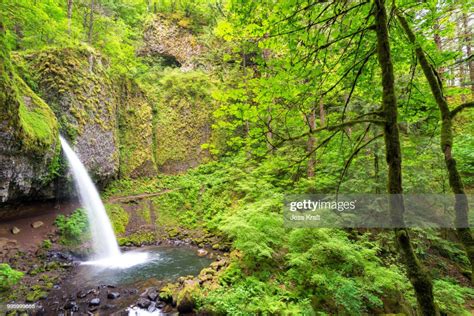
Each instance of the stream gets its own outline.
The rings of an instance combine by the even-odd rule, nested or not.
[[[108,314],[118,312],[122,315],[128,314],[125,311],[136,304],[140,297],[145,297],[145,293],[151,289],[159,289],[167,283],[176,281],[180,276],[197,276],[202,269],[208,266],[213,260],[207,257],[201,257],[197,255],[197,248],[189,246],[151,246],[134,249],[124,252],[124,256],[130,253],[136,255],[142,253],[148,253],[148,260],[141,264],[136,264],[128,268],[118,267],[106,267],[98,265],[76,262],[69,274],[56,288],[51,291],[43,305],[46,314],[56,314],[62,310],[99,312]],[[158,301],[151,314],[144,309],[130,309],[130,315],[162,315],[161,308]],[[101,302],[96,306],[90,306],[95,302]],[[118,297],[112,299],[114,295]]]

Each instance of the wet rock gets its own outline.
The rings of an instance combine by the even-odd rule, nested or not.
[[[15,235],[19,233],[20,233],[20,229],[17,227],[15,226],[11,229],[11,233]]]
[[[104,310],[114,309],[116,306],[117,305],[110,304],[106,304],[100,308]]]
[[[91,294],[95,296],[98,296],[99,295],[100,291],[96,289],[90,289],[87,294]]]
[[[32,228],[36,229],[44,225],[45,224],[41,221],[36,221],[32,223],[31,226]]]
[[[165,305],[161,310],[162,313],[167,314],[172,312],[173,311],[173,307],[169,305]]]
[[[148,293],[147,297],[152,301],[156,301],[158,297],[157,289],[153,288],[149,290]]]
[[[208,255],[208,251],[207,251],[204,249],[198,249],[197,254],[198,256],[203,257],[207,255]]]
[[[107,297],[109,299],[116,299],[120,297],[120,293],[116,292],[108,292]]]
[[[73,257],[69,254],[58,251],[52,251],[48,252],[48,259],[55,260],[73,261]]]
[[[180,313],[192,313],[195,306],[194,293],[195,295],[197,290],[198,291],[199,284],[197,281],[193,280],[189,279],[191,280],[186,280],[184,284],[184,288],[182,289],[178,295],[177,300],[177,308]]]
[[[99,298],[93,298],[95,299],[91,299],[89,302],[89,306],[99,306],[101,302]]]
[[[159,309],[163,309],[165,307],[166,303],[162,301],[158,301],[157,303],[156,301],[156,307]]]
[[[151,301],[148,299],[144,298],[140,298],[137,302],[136,305],[141,308],[146,309],[151,305]]]
[[[89,293],[90,292],[86,290],[82,290],[78,292],[77,291],[76,297],[79,298],[85,298]]]
[[[226,265],[226,261],[223,259],[221,259],[221,260],[213,262],[210,264],[211,268],[216,269],[214,270],[219,270],[220,268],[225,266]]]
[[[157,311],[156,304],[155,302],[151,302],[149,308],[148,306],[147,311],[151,313],[155,311],[156,309]]]
[[[189,296],[184,296],[179,303],[178,302],[177,308],[180,313],[192,313],[195,306],[194,300]]]
[[[74,301],[70,301],[68,302],[64,305],[64,309],[67,310],[69,310],[74,311],[74,312],[79,310],[79,308],[76,302]]]

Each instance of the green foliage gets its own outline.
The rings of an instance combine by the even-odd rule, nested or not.
[[[24,274],[23,272],[12,269],[7,263],[0,263],[0,291],[7,291],[21,280]]]
[[[61,237],[60,241],[66,245],[77,245],[81,243],[89,238],[89,228],[87,215],[84,209],[78,209],[68,216],[60,214],[55,220],[55,224],[59,231]]]
[[[318,229],[298,229],[291,232],[289,236],[288,263],[289,267],[288,274],[304,292],[313,292],[321,303],[325,302],[335,306],[345,314],[357,315],[383,306],[381,295],[393,298],[402,297],[404,292],[411,290],[407,284],[407,280],[396,266],[384,267],[376,255],[380,249],[372,243],[365,241],[363,237],[360,242],[353,242],[348,239],[347,234],[340,230]]]
[[[120,205],[116,204],[105,204],[105,208],[108,216],[110,220],[112,223],[113,228],[116,235],[120,235],[125,233],[127,225],[129,221],[129,215]]]
[[[46,239],[44,240],[43,240],[42,244],[42,248],[47,250],[51,248],[52,246],[52,241],[50,239]]]
[[[471,315],[471,312],[465,308],[466,301],[474,299],[474,290],[471,288],[461,286],[449,280],[434,280],[434,288],[435,300],[440,310],[444,313],[448,315]]]
[[[120,246],[140,246],[154,243],[156,241],[156,237],[154,233],[150,231],[140,231],[130,235],[122,237],[118,237],[118,242]]]
[[[283,219],[280,213],[278,212],[281,208],[281,196],[277,195],[272,199],[267,199],[246,205],[237,213],[226,218],[223,222],[223,226],[219,228],[234,240],[233,244],[236,249],[241,250],[250,266],[259,264],[265,259],[271,259],[276,251],[282,246],[285,234],[283,227]]]

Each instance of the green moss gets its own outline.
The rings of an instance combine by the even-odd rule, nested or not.
[[[23,144],[28,149],[39,152],[42,152],[55,144],[58,138],[58,132],[57,121],[54,114],[45,102],[32,92],[21,79],[17,77],[18,82],[19,108],[20,127],[22,130],[22,136]]]
[[[178,71],[169,71],[160,82],[160,90],[159,101],[156,107],[157,116],[155,129],[156,139],[156,163],[160,169],[167,170],[182,169],[183,166],[196,164],[207,157],[207,153],[201,148],[202,144],[207,143],[210,137],[210,131],[213,103],[211,96],[212,82],[206,74],[199,72],[191,72],[185,73]]]
[[[130,177],[134,178],[144,176],[156,175],[156,168],[153,153],[153,133],[152,122],[153,118],[151,105],[147,100],[143,92],[137,84],[125,78],[122,82],[120,92],[122,103],[121,101],[119,112],[119,128],[120,150],[120,176],[126,178]]]
[[[128,236],[118,238],[119,245],[124,246],[137,246],[141,245],[150,244],[156,241],[156,236],[153,232],[149,231],[140,231],[142,232],[137,232]]]
[[[146,223],[151,224],[151,212],[149,203],[145,202],[147,203],[143,203],[141,209],[140,207],[139,212],[138,210],[140,216],[144,219]]]
[[[56,103],[60,99],[67,103],[68,113],[64,118],[64,107],[56,104],[52,109],[60,119],[61,128],[73,140],[82,133],[86,124],[97,124],[105,131],[114,130],[116,126],[115,99],[115,91],[102,63],[98,62],[102,57],[88,47],[76,47],[72,48],[51,49],[24,56],[28,64],[29,71],[36,74],[39,92],[49,103]],[[92,72],[90,71],[89,58],[91,54],[96,61]]]
[[[39,300],[39,299],[46,298],[47,294],[47,292],[43,286],[39,285],[33,285],[30,291],[25,298],[26,302],[35,302]]]
[[[108,215],[112,223],[112,225],[114,229],[115,234],[120,235],[125,233],[126,232],[126,228],[129,221],[129,215],[120,205],[114,204],[106,204],[105,207]]]

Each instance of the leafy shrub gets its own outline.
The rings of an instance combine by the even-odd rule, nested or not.
[[[1,263],[0,266],[0,291],[5,291],[9,290],[12,286],[16,284],[20,281],[24,274],[23,272],[15,270],[5,263]]]
[[[60,241],[66,245],[77,245],[85,241],[88,237],[89,228],[88,221],[86,213],[84,209],[78,209],[68,216],[60,215],[56,218],[55,224],[59,231],[61,237]]]
[[[464,305],[465,305],[467,299],[471,300],[474,299],[474,290],[471,288],[463,287],[448,280],[434,280],[434,289],[435,301],[439,308],[442,312],[448,315],[472,315],[469,311],[465,309]]]

